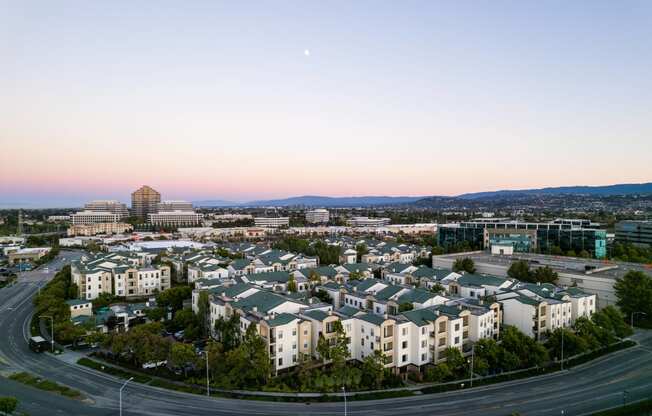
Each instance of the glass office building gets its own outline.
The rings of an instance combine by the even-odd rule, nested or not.
[[[642,246],[652,247],[652,221],[637,221],[632,220],[628,221],[621,221],[616,224],[615,229],[615,238],[616,242],[625,243],[629,243]]]
[[[586,251],[596,258],[606,258],[606,231],[598,228],[584,228],[568,220],[545,223],[530,223],[514,221],[500,221],[492,222],[484,220],[441,225],[438,229],[438,241],[441,246],[447,248],[455,247],[465,241],[473,248],[489,248],[492,239],[498,239],[508,236],[514,236],[518,235],[527,236],[528,244],[522,244],[515,248],[515,251],[527,251],[548,254],[552,252],[553,247],[558,247],[565,252],[572,250],[579,254],[582,251]]]

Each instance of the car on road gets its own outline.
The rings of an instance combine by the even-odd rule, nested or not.
[[[32,351],[37,352],[39,353],[47,350],[49,346],[49,344],[47,340],[40,336],[33,336],[28,340],[29,347]]]

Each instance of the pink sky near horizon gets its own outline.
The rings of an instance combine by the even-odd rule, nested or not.
[[[350,2],[262,4],[195,2],[192,7],[165,1],[155,7],[133,2],[79,2],[69,7],[46,1],[30,0],[0,5],[0,203],[77,204],[93,198],[129,199],[130,193],[144,183],[152,186],[169,199],[218,199],[243,201],[304,195],[349,196],[379,195],[398,196],[456,195],[469,192],[560,186],[652,182],[652,76],[652,4],[638,1],[620,5],[579,1],[573,4],[519,3],[489,5],[418,1],[406,4]]]

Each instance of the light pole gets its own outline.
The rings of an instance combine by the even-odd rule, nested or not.
[[[632,312],[630,316],[630,325],[632,328],[633,330],[633,325],[634,319],[637,314],[640,314],[645,316],[648,315],[644,312],[639,311],[637,312]]]
[[[51,321],[51,345],[52,353],[54,353],[54,324],[53,317],[51,316],[43,316],[42,314],[41,318],[49,318]]]
[[[206,380],[207,396],[210,396],[210,392],[209,375],[209,357],[208,350],[207,348],[204,352],[206,357]]]
[[[471,362],[470,371],[470,388],[474,387],[473,386],[474,364],[474,343],[472,346]]]
[[[564,357],[564,329],[562,326],[561,333],[561,371],[563,371]]]
[[[123,390],[129,382],[133,380],[133,377],[132,377],[125,381],[125,382],[122,386],[119,391],[119,412],[120,416],[122,416],[122,394]]]
[[[342,386],[343,395],[344,399],[344,416],[347,416],[347,408],[346,393],[345,386]]]

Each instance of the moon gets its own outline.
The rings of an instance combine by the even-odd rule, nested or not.
[[[310,56],[310,51],[309,49],[305,49],[304,51],[304,55],[308,57]]]

